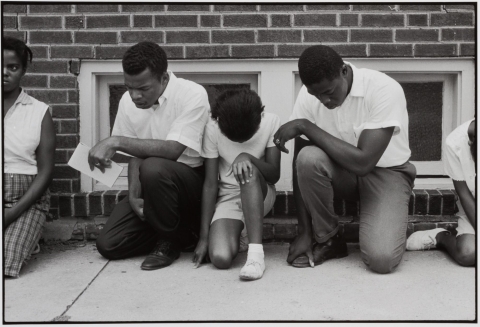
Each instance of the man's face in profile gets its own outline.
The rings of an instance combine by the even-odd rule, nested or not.
[[[342,105],[347,95],[348,89],[347,69],[345,65],[341,70],[339,76],[338,76],[332,80],[325,78],[318,83],[315,83],[311,85],[306,85],[308,93],[314,96],[326,107],[331,110]]]
[[[168,84],[168,73],[165,72],[159,80],[159,77],[152,73],[148,67],[144,71],[136,75],[130,75],[124,72],[124,76],[125,84],[132,99],[136,107],[140,109],[147,109],[151,107],[156,103]]]

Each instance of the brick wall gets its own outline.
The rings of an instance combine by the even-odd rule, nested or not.
[[[3,34],[24,39],[34,52],[34,61],[23,81],[23,85],[28,93],[51,106],[57,135],[56,165],[51,189],[53,193],[75,193],[80,191],[79,173],[65,165],[79,141],[78,92],[77,76],[83,59],[120,59],[128,47],[142,40],[150,40],[162,45],[171,59],[218,58],[275,58],[298,57],[308,45],[323,43],[331,46],[345,57],[470,57],[475,55],[475,15],[476,5],[434,4],[377,5],[355,4],[322,5],[318,4],[261,5],[251,4],[229,5],[194,4],[190,5],[174,4],[166,5],[148,4],[82,4],[72,5],[63,3],[43,5],[38,3],[3,5]],[[83,201],[80,195],[71,201]]]

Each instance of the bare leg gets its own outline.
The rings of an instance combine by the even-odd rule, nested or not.
[[[258,244],[262,244],[264,208],[264,200],[267,194],[267,184],[263,176],[257,168],[253,165],[253,176],[250,178],[248,183],[240,184],[242,208],[244,214],[247,231],[250,243]]]
[[[244,226],[243,222],[239,220],[225,218],[223,219],[219,219],[213,222],[210,229],[209,238],[209,257],[214,266],[220,269],[228,269],[231,265],[233,260],[238,253],[238,241],[242,230]]]
[[[473,266],[475,263],[475,235],[471,234],[463,234],[457,237],[446,231],[445,232],[441,232],[436,235],[437,248],[445,249],[453,258],[456,262],[463,266]]]

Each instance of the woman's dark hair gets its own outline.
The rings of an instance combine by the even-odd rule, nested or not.
[[[165,51],[156,43],[147,41],[143,41],[129,48],[125,53],[122,60],[122,64],[124,72],[130,75],[136,75],[141,73],[148,67],[152,74],[156,76],[158,80],[161,80],[162,75],[165,73],[168,67],[167,57]]]
[[[22,70],[26,70],[29,61],[31,63],[33,58],[33,54],[30,48],[21,40],[11,37],[6,36],[2,38],[2,42],[3,50],[9,50],[14,51],[20,60],[22,64]]]
[[[326,78],[330,81],[339,76],[341,68],[343,67],[344,63],[341,57],[330,47],[322,45],[315,45],[317,46],[312,46],[304,50],[299,59],[298,65],[300,78],[305,85],[311,85],[320,82]]]
[[[249,89],[231,89],[223,92],[218,96],[212,107],[211,112],[212,118],[217,119],[220,130],[229,140],[236,142],[244,142],[250,139],[257,131],[260,125],[264,108],[260,98],[257,93]]]

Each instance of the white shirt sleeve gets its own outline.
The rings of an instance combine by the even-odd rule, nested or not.
[[[397,135],[400,131],[401,123],[404,119],[404,116],[407,115],[406,100],[402,87],[397,82],[389,83],[381,83],[381,85],[372,92],[376,92],[369,97],[373,100],[369,103],[369,117],[361,129],[377,129],[389,127],[395,127],[393,135]]]
[[[126,106],[125,102],[127,101],[126,97],[128,96],[127,91],[122,97],[119,103],[117,114],[112,131],[112,136],[122,136],[132,138],[138,138],[132,125],[126,113]]]
[[[280,118],[276,115],[272,114],[273,118],[271,124],[271,129],[270,134],[266,148],[272,147],[275,147],[274,139],[274,135],[279,128],[280,126]]]
[[[203,137],[202,153],[202,157],[207,158],[219,158],[218,145],[218,133],[219,131],[218,126],[215,121],[211,120],[205,125],[205,131]]]
[[[182,107],[182,113],[176,118],[171,127],[165,140],[171,140],[176,141],[184,145],[200,154],[202,149],[202,139],[210,108],[206,91],[202,88],[204,92],[192,92],[191,95],[185,95],[186,99],[180,104]]]
[[[455,181],[466,181],[463,171],[461,162],[459,156],[455,152],[454,147],[447,138],[447,140],[444,146],[444,152],[445,156],[444,165],[446,173]]]

